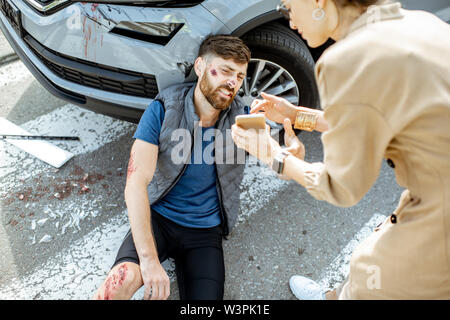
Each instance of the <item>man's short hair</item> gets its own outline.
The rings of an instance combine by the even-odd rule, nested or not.
[[[205,39],[204,39],[200,46],[198,56],[200,57],[204,57],[210,54],[212,54],[227,60],[231,59],[237,63],[244,64],[250,62],[251,54],[250,50],[240,38],[234,36],[228,35],[210,35]]]

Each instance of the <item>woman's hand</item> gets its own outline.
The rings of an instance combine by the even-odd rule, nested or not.
[[[303,144],[297,137],[292,127],[291,121],[287,118],[284,121],[284,130],[285,128],[284,140],[286,145],[286,149],[285,150],[289,152],[294,156],[302,160],[304,160],[305,154],[305,148]]]
[[[278,123],[283,124],[285,118],[288,118],[292,124],[295,120],[296,115],[299,108],[295,106],[291,103],[285,99],[272,95],[264,93],[260,93],[263,99],[255,99],[252,104],[250,113],[257,113],[262,111],[265,115],[267,119]]]
[[[305,107],[295,106],[291,103],[285,99],[272,95],[264,93],[261,93],[261,96],[265,99],[256,99],[252,102],[250,113],[256,113],[260,112],[265,114],[266,118],[272,121],[282,124],[287,117],[291,123],[294,123],[297,115],[298,111],[301,111],[315,114],[318,116],[315,130],[319,132],[324,132],[328,130],[328,125],[323,116],[323,111]]]
[[[270,167],[272,166],[273,158],[281,149],[278,143],[271,137],[270,132],[270,126],[266,125],[266,129],[259,129],[261,130],[252,129],[246,130],[235,124],[232,127],[232,137],[236,145],[240,148],[246,150],[250,154],[263,162]]]

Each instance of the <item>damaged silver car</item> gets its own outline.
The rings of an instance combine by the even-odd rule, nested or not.
[[[314,79],[314,63],[331,41],[316,49],[309,48],[297,33],[289,28],[288,22],[276,9],[280,0],[98,0],[94,3],[72,0],[0,0],[0,27],[17,54],[42,85],[55,95],[74,104],[105,114],[137,123],[142,113],[159,91],[173,84],[196,80],[192,67],[201,41],[209,34],[231,34],[241,37],[252,50],[252,58],[248,70],[248,77],[239,93],[248,106],[263,91],[283,97],[295,104],[314,108],[319,106],[319,98]],[[403,0],[404,7],[414,9],[425,9],[438,15],[445,21],[450,21],[449,0]]]
[[[318,94],[314,79],[314,62],[323,49],[311,50],[296,32],[290,29],[288,23],[276,9],[279,0],[170,0],[101,0],[95,3],[70,0],[0,0],[0,27],[13,48],[28,68],[45,88],[55,95],[74,104],[105,114],[137,123],[142,113],[159,91],[175,83],[192,81],[196,79],[192,67],[201,41],[209,34],[231,34],[242,37],[252,51],[252,59],[249,65],[248,76],[239,94],[248,105],[263,91],[284,97],[293,103],[311,107],[318,107]]]

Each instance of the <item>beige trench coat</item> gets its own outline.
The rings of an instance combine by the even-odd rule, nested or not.
[[[317,199],[324,200],[338,206],[350,206],[356,204],[368,191],[377,179],[384,157],[395,170],[397,182],[406,188],[394,213],[353,251],[349,276],[339,295],[339,299],[450,299],[450,26],[427,12],[403,10],[398,2],[372,7],[354,23],[345,37],[326,50],[316,65],[316,76],[325,117],[330,129],[322,135],[324,150],[324,163],[314,163],[314,169],[305,174],[308,192]]]

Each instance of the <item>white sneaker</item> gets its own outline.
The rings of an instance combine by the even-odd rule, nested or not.
[[[291,289],[294,295],[300,300],[325,300],[325,291],[319,284],[312,280],[298,275],[295,275],[290,278],[289,283]]]

